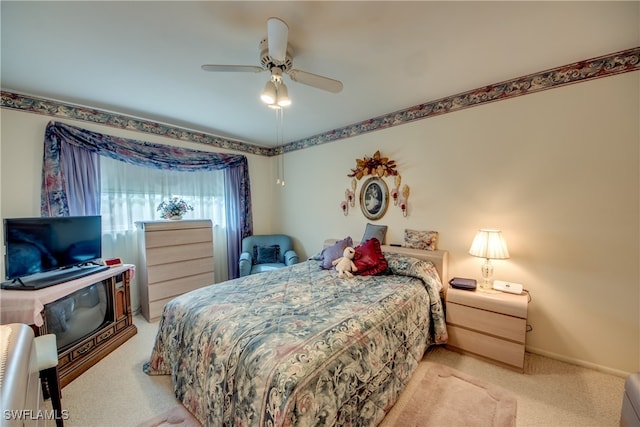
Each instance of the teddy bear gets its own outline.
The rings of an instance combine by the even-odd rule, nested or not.
[[[338,277],[341,278],[347,277],[352,279],[353,275],[352,272],[356,272],[357,268],[353,261],[352,261],[355,255],[355,249],[351,247],[346,247],[343,252],[343,256],[337,259],[332,261],[332,265],[336,267],[335,268],[338,273]]]

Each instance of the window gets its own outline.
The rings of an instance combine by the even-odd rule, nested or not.
[[[159,202],[174,195],[194,196],[193,204],[200,206],[195,214],[202,218],[211,218],[214,223],[214,251],[216,280],[239,276],[237,260],[240,254],[240,242],[242,238],[253,234],[248,162],[246,156],[188,149],[106,135],[52,121],[47,126],[44,143],[41,216],[106,214],[105,227],[114,241],[112,248],[103,248],[103,256],[116,256],[129,260],[123,255],[132,253],[136,246],[127,236],[127,243],[116,242],[122,234],[135,234],[135,222],[153,219]],[[126,165],[136,165],[165,171],[160,175],[150,174],[150,170],[136,170],[132,173]],[[108,163],[102,173],[98,157],[117,159],[126,164]],[[105,210],[101,211],[103,189],[97,176],[104,176]],[[201,173],[202,179],[196,179],[194,174],[201,170],[213,171],[209,174]],[[70,145],[81,150],[69,149]],[[223,260],[227,260],[225,269]]]
[[[181,197],[194,207],[194,211],[186,213],[185,219],[211,219],[214,227],[214,252],[216,283],[227,278],[224,191],[224,173],[220,171],[203,171],[187,172],[156,169],[134,165],[102,156],[100,165],[101,185],[101,209],[103,232],[103,247],[107,256],[116,256],[126,259],[138,260],[137,249],[137,231],[136,222],[161,219],[156,207],[163,201],[175,196]]]

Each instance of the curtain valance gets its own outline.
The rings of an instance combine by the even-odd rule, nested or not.
[[[168,169],[184,171],[203,170],[220,170],[232,167],[240,167],[247,164],[246,156],[242,155],[215,153],[172,146],[124,138],[94,132],[62,123],[50,122],[47,127],[44,140],[59,144],[62,141],[111,158],[137,165],[162,169]]]
[[[227,202],[235,205],[226,207],[236,215],[227,219],[236,234],[230,241],[239,246],[235,241],[252,234],[252,223],[251,200],[248,164],[246,156],[240,155],[207,152],[107,135],[52,121],[47,125],[44,143],[43,172],[41,202],[41,215],[46,216],[69,216],[69,206],[67,194],[69,189],[66,181],[64,159],[61,160],[64,145],[81,148],[94,155],[107,156],[113,159],[140,166],[189,172],[194,171],[221,170],[225,171],[225,195]]]

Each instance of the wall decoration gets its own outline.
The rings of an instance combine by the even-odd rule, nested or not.
[[[409,196],[410,190],[409,186],[405,184],[402,189],[402,193],[400,193],[401,176],[399,174],[395,176],[395,186],[391,192],[391,196],[393,200],[395,206],[399,205],[404,217],[408,216],[407,215],[408,198]]]
[[[395,180],[395,187],[392,189],[391,194],[394,204],[394,206],[397,206],[399,201],[399,189],[401,181],[401,177],[400,175],[396,175]]]
[[[356,159],[356,168],[352,169],[352,173],[347,175],[350,177],[354,177],[360,180],[363,176],[371,175],[381,177],[394,176],[398,174],[396,167],[395,161],[381,156],[379,150],[374,153],[373,157],[366,156],[362,159]]]
[[[388,187],[384,180],[379,177],[371,177],[366,180],[360,191],[360,203],[361,209],[366,218],[372,220],[376,220],[382,218],[387,210],[389,197]]]
[[[400,201],[400,207],[405,218],[407,216],[408,204],[408,199],[410,191],[410,190],[409,186],[405,184],[403,188],[402,195],[402,197]]]
[[[341,209],[344,215],[347,216],[348,214],[349,208],[349,204],[347,201],[343,200],[340,204]]]
[[[399,206],[405,218],[408,213],[409,186],[405,184],[400,193],[401,176],[398,172],[396,162],[387,157],[383,157],[378,149],[371,157],[365,156],[361,159],[356,159],[356,167],[347,176],[352,178],[351,189],[345,189],[345,197],[340,205],[344,216],[348,215],[349,207],[355,207],[355,194],[357,186],[357,181],[365,177],[370,176],[361,188],[359,197],[361,210],[366,218],[373,220],[381,219],[386,212],[389,202],[389,193],[394,206]],[[394,176],[394,184],[390,194],[384,178]]]
[[[357,187],[357,180],[354,178],[351,183],[351,189],[345,189],[345,198],[340,205],[344,215],[348,215],[349,207],[355,207],[355,191]]]
[[[349,194],[350,206],[353,207],[355,206],[355,193],[357,186],[357,180],[354,178],[351,183],[351,190]]]

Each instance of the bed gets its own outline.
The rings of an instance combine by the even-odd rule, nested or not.
[[[297,426],[330,425],[376,426],[391,408],[429,345],[446,343],[447,338],[442,297],[446,289],[448,255],[446,251],[426,251],[381,245],[388,267],[385,274],[339,279],[335,271],[321,269],[317,260],[309,260],[281,269],[240,278],[193,291],[171,300],[165,306],[150,359],[144,368],[148,375],[171,375],[176,398],[205,426]],[[325,241],[325,247],[334,241]]]

